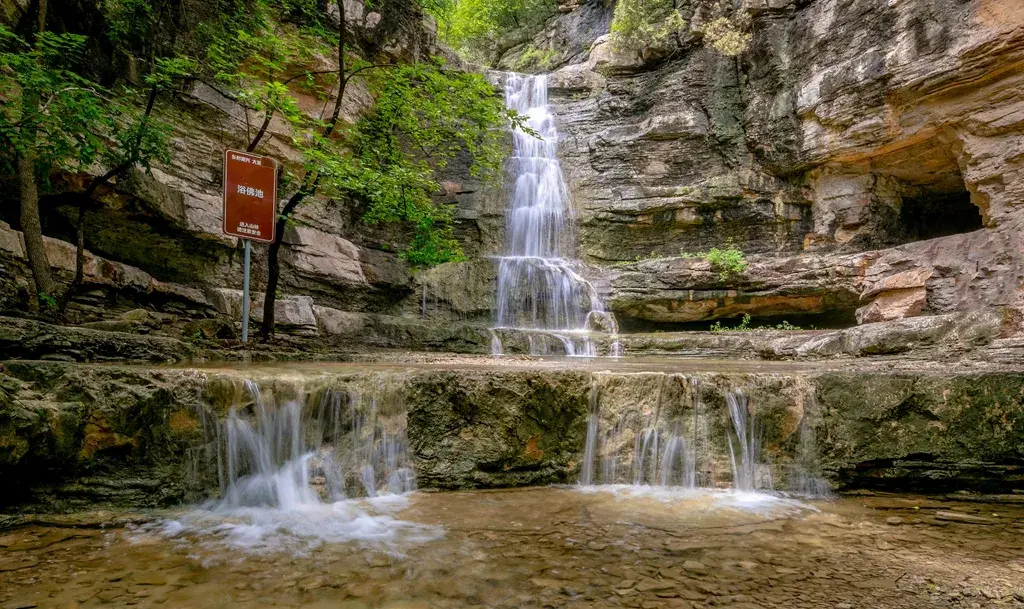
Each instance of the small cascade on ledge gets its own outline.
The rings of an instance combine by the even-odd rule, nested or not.
[[[506,251],[498,260],[496,330],[519,330],[527,337],[530,353],[536,355],[561,354],[573,356],[621,355],[614,316],[606,311],[596,291],[577,271],[579,264],[567,253],[574,243],[568,189],[557,157],[558,135],[547,98],[547,76],[508,74],[505,88],[507,106],[526,117],[526,123],[537,135],[515,130],[508,176],[510,191],[506,212]],[[610,335],[611,342],[603,354],[592,333],[601,331]],[[501,355],[501,340],[491,342],[495,355]]]
[[[222,496],[217,508],[270,507],[284,510],[353,498],[406,493],[416,489],[415,475],[410,465],[405,412],[397,393],[381,382],[368,390],[358,386],[321,389],[313,399],[293,399],[277,405],[253,381],[245,381],[245,389],[252,403],[231,408],[217,438],[223,438],[223,458],[219,459]]]
[[[692,426],[681,417],[666,417],[666,387],[688,381],[684,376],[672,374],[664,376],[656,391],[655,408],[620,412],[611,424],[602,429],[602,416],[600,408],[600,389],[595,379],[590,391],[588,426],[583,461],[579,483],[585,486],[593,484],[674,487],[692,489],[697,487],[697,464],[696,439],[700,434],[698,414],[700,406],[695,378],[690,384],[693,411]]]
[[[769,469],[765,469],[767,477],[759,486],[758,473],[758,463],[761,453],[762,432],[757,417],[749,411],[747,398],[739,389],[726,393],[726,402],[733,428],[732,433],[727,433],[727,438],[733,477],[733,486],[736,490],[749,492],[761,488],[772,489],[773,487]]]
[[[589,399],[589,415],[579,479],[580,486],[602,485],[639,488],[690,490],[715,488],[729,479],[731,490],[742,492],[773,491],[772,467],[766,462],[763,448],[764,428],[744,389],[717,386],[709,388],[725,405],[711,408],[702,401],[702,380],[696,376],[667,374],[654,377],[653,386],[644,386],[646,390],[625,395],[604,396],[598,375],[594,376]],[[788,480],[793,491],[810,496],[823,496],[827,487],[814,473],[814,443],[810,425],[800,424],[801,456],[789,466]],[[621,386],[611,385],[609,391],[623,391]],[[624,402],[622,398],[639,399],[638,403]]]
[[[355,543],[398,554],[406,547],[442,537],[441,528],[397,519],[393,514],[408,503],[407,494],[417,488],[407,436],[407,414],[403,398],[404,376],[368,374],[310,388],[287,380],[243,381],[220,386],[211,395],[227,398],[226,411],[200,401],[196,406],[203,433],[203,447],[193,452],[195,471],[207,476],[205,463],[216,462],[221,496],[168,520],[157,520],[140,529],[206,548],[227,547],[237,552],[263,554],[280,551],[303,555],[325,543]]]

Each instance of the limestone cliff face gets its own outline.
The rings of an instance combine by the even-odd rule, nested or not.
[[[372,370],[330,365],[313,369],[209,369],[88,366],[51,362],[8,362],[0,370],[0,479],[11,490],[0,497],[0,509],[7,511],[65,511],[102,506],[153,508],[217,496],[222,437],[216,428],[231,409],[249,413],[252,401],[244,383],[255,382],[263,395],[305,404],[307,441],[343,447],[352,421],[326,425],[319,404],[324,391],[377,395],[403,415],[393,421],[409,439],[409,454],[421,488],[465,489],[575,482],[583,466],[584,447],[594,394],[603,444],[601,455],[617,457],[618,482],[631,482],[637,437],[649,430],[695,438],[696,474],[702,486],[727,486],[733,482],[728,437],[734,432],[726,397],[740,387],[749,398],[760,427],[765,459],[756,466],[760,482],[774,481],[774,489],[819,492],[824,483],[833,488],[881,488],[944,493],[959,490],[1010,492],[1024,480],[1021,442],[1024,416],[1018,404],[1024,381],[1019,373],[972,370],[827,370],[828,366],[743,372],[742,366],[717,372],[631,372],[507,366],[492,369],[386,366]]]
[[[1019,231],[1024,213],[1021,135],[1024,130],[1024,6],[1014,0],[934,1],[818,0],[810,2],[746,0],[753,24],[751,46],[737,58],[725,57],[686,34],[671,55],[652,58],[616,51],[604,36],[595,39],[586,58],[560,68],[551,74],[552,97],[563,137],[559,148],[578,211],[580,254],[598,265],[640,257],[660,259],[598,273],[619,315],[649,322],[687,322],[739,315],[834,314],[859,323],[985,306],[1018,307],[1024,270]],[[742,277],[720,282],[703,262],[671,257],[729,243],[752,255],[752,269]]]

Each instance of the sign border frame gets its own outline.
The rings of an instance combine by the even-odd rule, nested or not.
[[[229,237],[251,240],[266,243],[272,243],[276,241],[276,230],[278,211],[278,199],[277,194],[279,166],[277,159],[268,156],[256,154],[249,152],[227,148],[224,150],[222,184],[222,234]],[[247,235],[237,235],[228,231],[226,223],[227,217],[227,171],[228,155],[232,152],[262,159],[269,159],[273,164],[273,220],[271,224],[271,235],[269,239]]]

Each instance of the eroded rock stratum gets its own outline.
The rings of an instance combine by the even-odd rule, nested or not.
[[[0,478],[12,492],[4,496],[6,508],[53,511],[100,505],[146,507],[217,496],[225,451],[222,422],[231,408],[245,417],[254,416],[256,386],[264,399],[282,408],[291,400],[302,405],[308,444],[343,450],[355,418],[333,422],[327,410],[328,398],[374,397],[355,401],[357,410],[370,403],[391,433],[408,437],[410,460],[421,488],[462,489],[576,482],[582,473],[588,422],[595,415],[602,437],[595,481],[657,481],[659,463],[637,463],[637,441],[675,434],[693,439],[697,482],[705,487],[734,485],[728,436],[733,431],[727,400],[739,391],[757,422],[763,454],[754,468],[758,487],[779,489],[870,488],[946,492],[962,489],[1003,493],[1019,487],[1024,479],[1024,378],[1014,372],[834,368],[789,365],[749,367],[725,364],[683,367],[667,362],[654,370],[545,367],[522,363],[501,368],[482,362],[463,362],[462,366],[344,364],[195,369],[121,367],[52,363],[9,363],[0,377]]]

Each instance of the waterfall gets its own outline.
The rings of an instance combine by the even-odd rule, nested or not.
[[[668,373],[645,394],[639,394],[642,403],[616,409],[614,401],[610,406],[614,414],[603,414],[601,402],[605,397],[595,375],[590,392],[590,406],[579,483],[584,486],[596,484],[691,489],[714,485],[715,455],[724,453],[731,468],[732,490],[747,492],[774,489],[771,468],[764,465],[762,452],[763,426],[743,389],[723,388],[725,408],[712,412],[703,404],[701,381],[696,377]],[[828,488],[818,471],[812,425],[805,421],[800,426],[800,452],[797,463],[790,464],[787,479],[792,490],[810,496],[823,496]],[[812,393],[804,396],[808,412],[817,412]],[[710,430],[720,427],[720,423],[727,425],[716,441],[712,441]]]
[[[252,398],[251,414],[247,405],[232,407],[217,438],[224,437],[223,459],[218,460],[223,489],[219,508],[264,507],[288,509],[358,496],[375,497],[382,494],[402,494],[416,489],[415,476],[410,464],[404,408],[396,392],[379,382],[368,391],[360,387],[331,388],[320,391],[316,400],[290,400],[278,405],[265,395],[256,383],[245,381],[245,391]]]
[[[569,193],[557,156],[558,134],[547,100],[547,77],[509,74],[506,85],[506,106],[525,116],[527,124],[537,135],[517,130],[513,133],[513,153],[509,169],[510,194],[506,210],[506,253],[498,258],[496,328],[521,330],[527,333],[531,354],[542,355],[555,353],[556,348],[566,355],[596,356],[598,349],[589,332],[600,329],[617,334],[614,316],[604,310],[601,300],[593,288],[575,269],[578,265],[567,252],[574,242],[570,213],[568,207]],[[621,348],[615,340],[608,354],[621,355]],[[500,356],[501,342],[495,340],[491,346]]]
[[[598,400],[598,387],[596,383],[592,383],[589,398],[589,411],[587,433],[584,454],[584,461],[581,469],[581,473],[579,482],[583,485],[589,485],[593,483],[594,473],[594,464],[596,456],[597,444],[597,432],[599,423]]]
[[[761,451],[761,432],[756,415],[750,413],[746,396],[739,389],[726,393],[726,402],[733,427],[733,433],[727,435],[733,478],[733,488],[742,491],[753,491],[759,488],[772,488],[772,482],[769,474],[763,485],[758,480],[758,463]]]
[[[176,543],[258,554],[281,551],[302,555],[326,543],[355,543],[399,555],[403,548],[443,537],[443,528],[397,519],[394,514],[408,504],[408,493],[417,488],[407,436],[407,414],[403,397],[404,376],[367,374],[353,377],[307,393],[304,386],[280,382],[261,384],[248,380],[236,385],[226,416],[221,421],[218,407],[197,400],[198,417],[202,424],[204,445],[191,453],[197,461],[216,462],[221,486],[219,499],[141,526],[139,532],[175,538]],[[275,388],[292,399],[274,399]],[[197,463],[192,466],[198,472],[203,466]]]
[[[692,439],[687,439],[687,434],[696,434],[696,417],[693,430],[686,430],[681,420],[676,420],[668,430],[660,419],[664,385],[677,382],[682,378],[677,375],[665,375],[658,396],[658,410],[642,413],[638,422],[633,412],[622,412],[608,429],[601,429],[600,392],[595,376],[590,393],[590,405],[583,460],[579,482],[585,486],[597,483],[608,485],[626,483],[636,486],[650,486],[696,488],[697,457]],[[628,467],[620,466],[620,453],[631,437],[633,446],[631,456],[627,457]]]

